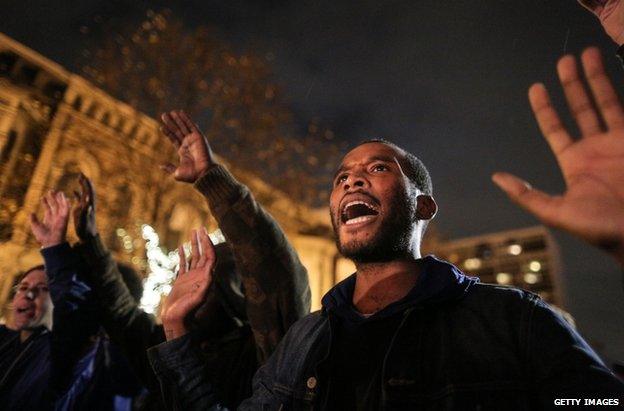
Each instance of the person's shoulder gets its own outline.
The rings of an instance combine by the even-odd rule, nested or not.
[[[475,307],[481,307],[487,310],[525,310],[540,304],[545,304],[540,297],[540,296],[532,292],[515,287],[495,284],[481,283],[476,283],[471,286],[465,297],[462,301],[462,304]]]
[[[288,331],[286,338],[290,340],[306,340],[312,338],[325,331],[325,327],[327,324],[327,315],[322,310],[318,310],[307,315],[301,318],[292,325]]]

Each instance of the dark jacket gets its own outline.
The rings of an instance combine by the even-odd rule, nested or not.
[[[202,348],[200,354],[206,377],[218,381],[215,387],[224,403],[234,406],[251,394],[251,381],[256,369],[266,361],[290,326],[310,311],[310,294],[307,272],[277,223],[255,200],[247,188],[241,184],[222,166],[214,166],[195,183],[196,189],[205,196],[212,213],[232,250],[236,264],[237,278],[215,279],[219,297],[237,318],[237,295],[244,295],[243,304],[246,314],[241,326],[230,333],[205,340],[205,336],[197,336]],[[168,375],[162,374],[160,367],[150,368],[146,354],[147,348],[165,341],[161,326],[156,324],[154,317],[140,309],[123,283],[115,262],[99,240],[96,238],[81,244],[81,253],[91,266],[89,282],[96,292],[101,303],[106,328],[112,339],[124,348],[137,371],[147,383],[154,379],[154,370],[161,382],[163,399],[168,409],[179,409],[177,398],[169,392]],[[242,283],[242,289],[236,289],[237,280]],[[154,390],[153,381],[149,386]]]
[[[0,407],[9,410],[30,410],[51,408],[51,400],[46,396],[50,370],[50,332],[43,327],[38,328],[25,342],[20,342],[19,333],[4,326],[0,326],[0,363],[2,367],[0,371]]]
[[[6,368],[0,371],[0,408],[14,410],[76,409],[72,404],[109,405],[103,409],[114,409],[114,399],[117,394],[127,394],[130,387],[116,390],[99,382],[95,387],[93,382],[109,380],[115,367],[120,365],[104,361],[91,361],[89,357],[89,347],[94,347],[91,338],[96,333],[100,323],[94,317],[93,301],[94,297],[90,289],[80,278],[80,260],[67,242],[59,245],[42,249],[51,300],[54,304],[52,333],[42,327],[23,343],[19,342],[19,332],[9,330],[4,327],[0,328],[0,362]],[[110,358],[112,354],[108,345],[96,344],[98,358]],[[6,356],[15,356],[8,364]]]
[[[383,362],[380,389],[381,409],[492,410],[523,410],[551,408],[556,398],[623,398],[624,386],[604,365],[593,351],[567,322],[534,294],[514,288],[475,283],[450,264],[426,256],[418,283],[407,298],[399,302],[403,311],[401,323],[395,331]],[[321,409],[326,400],[320,393],[324,392],[329,377],[319,372],[328,357],[337,310],[342,310],[351,300],[355,279],[354,275],[334,287],[324,298],[322,311],[311,314],[293,325],[270,360],[254,376],[253,396],[242,404],[240,409],[259,410],[302,410]],[[152,359],[181,377],[172,388],[189,409],[223,409],[209,381],[202,380],[199,360],[188,337],[172,341],[171,347],[162,346]]]
[[[129,410],[132,398],[140,393],[141,388],[122,355],[99,331],[101,326],[97,312],[97,299],[90,287],[83,280],[85,267],[78,254],[66,242],[57,246],[42,249],[51,296],[54,306],[54,321],[51,336],[51,368],[49,385],[53,395],[56,410],[88,409],[93,411],[98,410]]]

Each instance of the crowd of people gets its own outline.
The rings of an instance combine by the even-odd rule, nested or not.
[[[379,139],[364,141],[345,154],[333,180],[329,208],[338,250],[355,263],[356,273],[334,286],[322,299],[322,310],[310,314],[310,292],[306,270],[275,220],[214,156],[208,139],[183,111],[172,111],[162,116],[162,132],[177,149],[178,163],[161,167],[181,183],[192,184],[204,197],[227,241],[214,247],[205,228],[198,227],[191,235],[189,256],[181,245],[179,272],[161,309],[162,325],[138,306],[142,290],[140,277],[130,267],[115,261],[98,234],[95,189],[87,176],[80,175],[80,189],[72,202],[61,192],[50,191],[41,199],[43,217],[31,216],[32,233],[40,245],[44,263],[19,275],[12,295],[12,327],[0,326],[0,408],[10,410],[153,410],[423,409],[458,410],[543,409],[555,406],[560,399],[585,398],[603,405],[623,405],[624,385],[568,322],[535,294],[512,287],[485,284],[436,257],[420,255],[421,238],[437,210],[430,175],[420,159],[391,142]],[[561,57],[557,70],[568,105],[582,136],[574,139],[562,123],[543,84],[534,84],[529,91],[529,101],[539,126],[557,160],[566,184],[566,192],[552,197],[511,174],[496,173],[492,180],[514,201],[549,226],[569,232],[609,254],[624,268],[624,110],[605,71],[598,49],[584,50],[580,60],[588,88],[573,56]],[[584,1],[584,5],[596,13],[616,42],[624,31],[624,8],[620,6],[620,27],[613,29],[613,1]],[[79,241],[70,246],[66,235],[71,219]]]

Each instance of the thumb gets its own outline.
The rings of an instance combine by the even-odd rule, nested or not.
[[[547,224],[552,226],[557,209],[557,203],[556,198],[534,188],[527,182],[513,175],[502,172],[498,172],[492,175],[492,180],[500,189],[504,191],[511,200]]]

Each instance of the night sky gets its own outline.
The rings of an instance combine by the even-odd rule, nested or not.
[[[142,10],[167,6],[191,26],[205,23],[220,28],[228,41],[242,49],[272,54],[277,80],[281,83],[296,114],[303,122],[316,116],[329,124],[336,134],[354,143],[372,137],[386,137],[419,156],[430,169],[440,210],[436,220],[440,231],[452,238],[535,225],[538,221],[513,205],[490,181],[490,175],[499,169],[511,172],[554,194],[565,188],[555,160],[537,129],[525,94],[531,82],[544,81],[561,109],[562,94],[556,79],[555,62],[563,53],[578,53],[589,44],[601,47],[610,73],[614,75],[621,95],[624,71],[615,55],[615,46],[603,32],[597,20],[573,0],[475,1],[278,1],[241,0],[165,2],[69,0],[64,1],[0,1],[0,30],[73,71],[84,45],[79,27],[92,24],[94,16],[140,18]],[[621,270],[605,255],[564,234],[554,232],[562,253],[564,267],[563,288],[566,307],[574,316],[582,334],[610,361],[624,362],[624,295]]]

